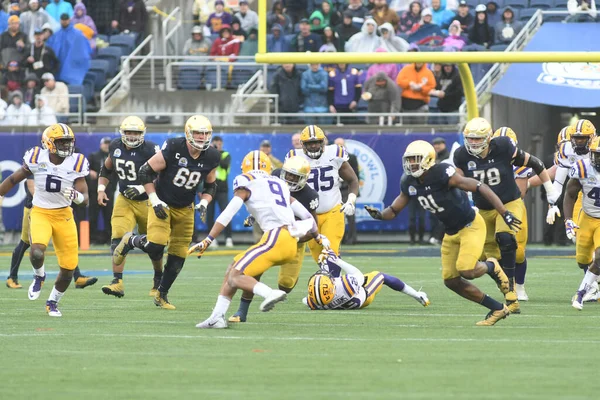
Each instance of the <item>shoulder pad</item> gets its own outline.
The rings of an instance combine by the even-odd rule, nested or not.
[[[23,158],[24,162],[28,165],[33,165],[37,164],[39,160],[39,156],[42,150],[42,148],[38,146],[35,146],[27,151],[24,156]]]
[[[587,163],[583,160],[578,160],[573,166],[573,167],[568,175],[572,178],[581,179],[587,179],[589,175],[588,172],[588,167]]]
[[[256,176],[250,173],[239,174],[234,180],[233,185],[233,190],[235,191],[236,189],[249,186],[251,182],[256,180]]]

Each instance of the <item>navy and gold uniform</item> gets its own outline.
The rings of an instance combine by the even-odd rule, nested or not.
[[[456,173],[456,169],[450,165],[442,163],[432,166],[424,176],[422,181],[406,174],[401,178],[401,192],[410,197],[416,197],[420,205],[425,209],[435,214],[445,227],[445,234],[442,244],[441,254],[442,262],[442,276],[444,280],[460,277],[459,271],[473,269],[477,262],[482,252],[485,239],[485,224],[482,218],[471,206],[467,194],[457,188],[449,188],[448,181]]]
[[[189,244],[193,235],[194,225],[194,201],[200,184],[212,170],[218,166],[220,159],[220,152],[212,147],[200,153],[199,157],[195,159],[189,153],[185,137],[167,139],[161,149],[166,165],[160,173],[155,183],[157,196],[170,207],[166,211],[169,217],[160,220],[150,208],[148,215],[148,232],[147,237],[148,241],[160,245],[165,246],[169,243],[168,253],[182,258],[186,258]]]
[[[489,142],[489,150],[487,156],[483,158],[473,155],[463,146],[457,150],[454,156],[454,163],[456,167],[463,171],[464,175],[478,180],[488,185],[501,200],[507,209],[514,215],[521,219],[523,210],[522,201],[520,197],[520,191],[515,181],[512,161],[517,147],[509,137],[498,137]],[[486,257],[500,258],[500,251],[496,241],[496,233],[507,232],[514,236],[514,232],[488,201],[483,198],[480,193],[473,193],[473,200],[486,224],[487,232],[484,249]]]
[[[112,141],[109,147],[109,155],[112,161],[113,167],[118,177],[119,189],[120,195],[116,198],[111,221],[112,229],[112,240],[121,239],[125,233],[132,231],[137,224],[139,233],[143,234],[147,231],[148,210],[147,201],[148,197],[146,193],[141,194],[132,199],[127,198],[122,194],[129,186],[142,184],[139,178],[138,173],[140,167],[152,157],[160,149],[157,145],[150,141],[146,141],[138,147],[134,148],[128,148],[123,142],[121,138],[117,138]]]
[[[298,242],[297,247],[297,253],[294,260],[281,266],[278,278],[278,284],[280,288],[282,287],[290,290],[294,288],[298,280],[299,275],[302,268],[305,252],[306,242]],[[291,196],[298,201],[308,210],[312,213],[315,213],[319,205],[319,196],[317,192],[308,185],[304,185],[301,190],[291,192]],[[282,169],[277,169],[272,172],[272,176],[280,177]]]

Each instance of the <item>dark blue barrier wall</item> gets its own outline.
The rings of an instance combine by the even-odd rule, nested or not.
[[[402,173],[401,158],[405,148],[411,141],[419,139],[430,141],[434,137],[428,133],[414,133],[409,135],[391,134],[360,134],[351,135],[331,135],[330,140],[343,136],[347,142],[346,146],[350,152],[357,155],[360,166],[360,176],[361,192],[359,197],[357,211],[358,229],[364,231],[376,231],[382,229],[388,231],[407,230],[407,213],[403,212],[397,219],[391,222],[381,223],[370,220],[364,211],[362,206],[366,204],[382,208],[384,204],[389,205],[399,193],[399,183]],[[224,140],[224,149],[231,153],[232,161],[230,183],[240,171],[240,163],[245,154],[253,149],[257,149],[261,141],[267,139],[271,141],[274,155],[282,160],[291,147],[291,134],[251,134],[229,133],[222,136]],[[4,179],[21,165],[24,152],[29,148],[39,144],[40,136],[33,134],[23,134],[13,135],[0,133],[0,165]],[[14,190],[6,196],[2,209],[4,221],[7,230],[17,230],[21,228],[22,206],[24,191],[21,187],[20,191]],[[97,150],[101,138],[105,136],[114,136],[114,133],[96,133],[92,134],[77,134],[76,147],[83,153],[87,155]],[[233,230],[238,231],[245,230],[242,225],[246,212],[240,212],[233,221]],[[147,140],[151,140],[160,145],[170,135],[157,133],[146,134]],[[450,149],[452,143],[459,140],[459,134],[446,134],[444,136]],[[204,228],[197,218],[197,229]]]

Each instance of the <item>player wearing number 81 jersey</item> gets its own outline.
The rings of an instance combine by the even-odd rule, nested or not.
[[[210,121],[204,116],[196,115],[189,118],[184,126],[185,136],[167,139],[159,152],[150,158],[138,171],[139,178],[144,187],[149,199],[149,204],[147,235],[125,235],[113,254],[113,262],[118,265],[123,262],[123,257],[135,246],[148,253],[151,260],[160,260],[164,250],[168,243],[167,260],[154,302],[158,306],[164,309],[176,309],[168,302],[167,293],[183,267],[194,229],[194,209],[198,209],[205,220],[206,208],[216,192],[216,169],[220,160],[220,153],[210,145],[213,131]],[[199,205],[194,207],[194,201],[198,191],[198,185],[204,181],[204,188]]]
[[[322,129],[315,125],[308,125],[301,133],[302,149],[293,149],[287,154],[286,159],[295,156],[303,157],[309,162],[311,169],[307,184],[319,193],[319,205],[317,209],[317,215],[319,231],[329,238],[333,250],[338,256],[340,246],[345,230],[345,220],[344,215],[353,215],[355,211],[355,204],[359,189],[358,179],[354,171],[348,162],[348,154],[344,147],[337,145],[325,145],[325,135]],[[322,249],[315,241],[310,241],[308,245],[314,260],[317,262]],[[349,193],[347,202],[342,204],[342,196],[340,190],[340,178],[349,184]]]

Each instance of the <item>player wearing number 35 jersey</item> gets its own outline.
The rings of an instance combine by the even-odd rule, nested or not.
[[[304,157],[309,162],[311,169],[307,184],[319,193],[319,205],[317,209],[317,220],[319,231],[329,238],[333,251],[338,255],[345,228],[345,215],[354,215],[359,186],[358,179],[354,171],[348,162],[348,154],[344,147],[337,145],[325,145],[325,135],[322,129],[315,125],[308,125],[301,133],[301,140],[303,148],[291,150],[286,156],[286,160],[291,157],[296,156]],[[308,243],[313,259],[317,262],[322,249],[314,240]],[[342,196],[340,190],[340,178],[349,184],[349,195],[346,203],[342,204]]]
[[[185,137],[167,139],[159,152],[154,155],[138,171],[139,178],[149,198],[149,204],[147,235],[125,235],[113,253],[114,263],[118,265],[122,263],[124,256],[134,247],[140,248],[147,253],[152,260],[160,260],[168,243],[167,259],[154,301],[157,306],[166,309],[176,309],[168,302],[167,293],[183,267],[194,229],[194,208],[198,209],[203,220],[206,215],[206,207],[216,192],[216,169],[220,160],[220,153],[210,145],[213,131],[210,121],[202,115],[196,115],[189,118],[185,125]],[[204,182],[204,188],[199,205],[195,207],[194,202],[200,182]]]

